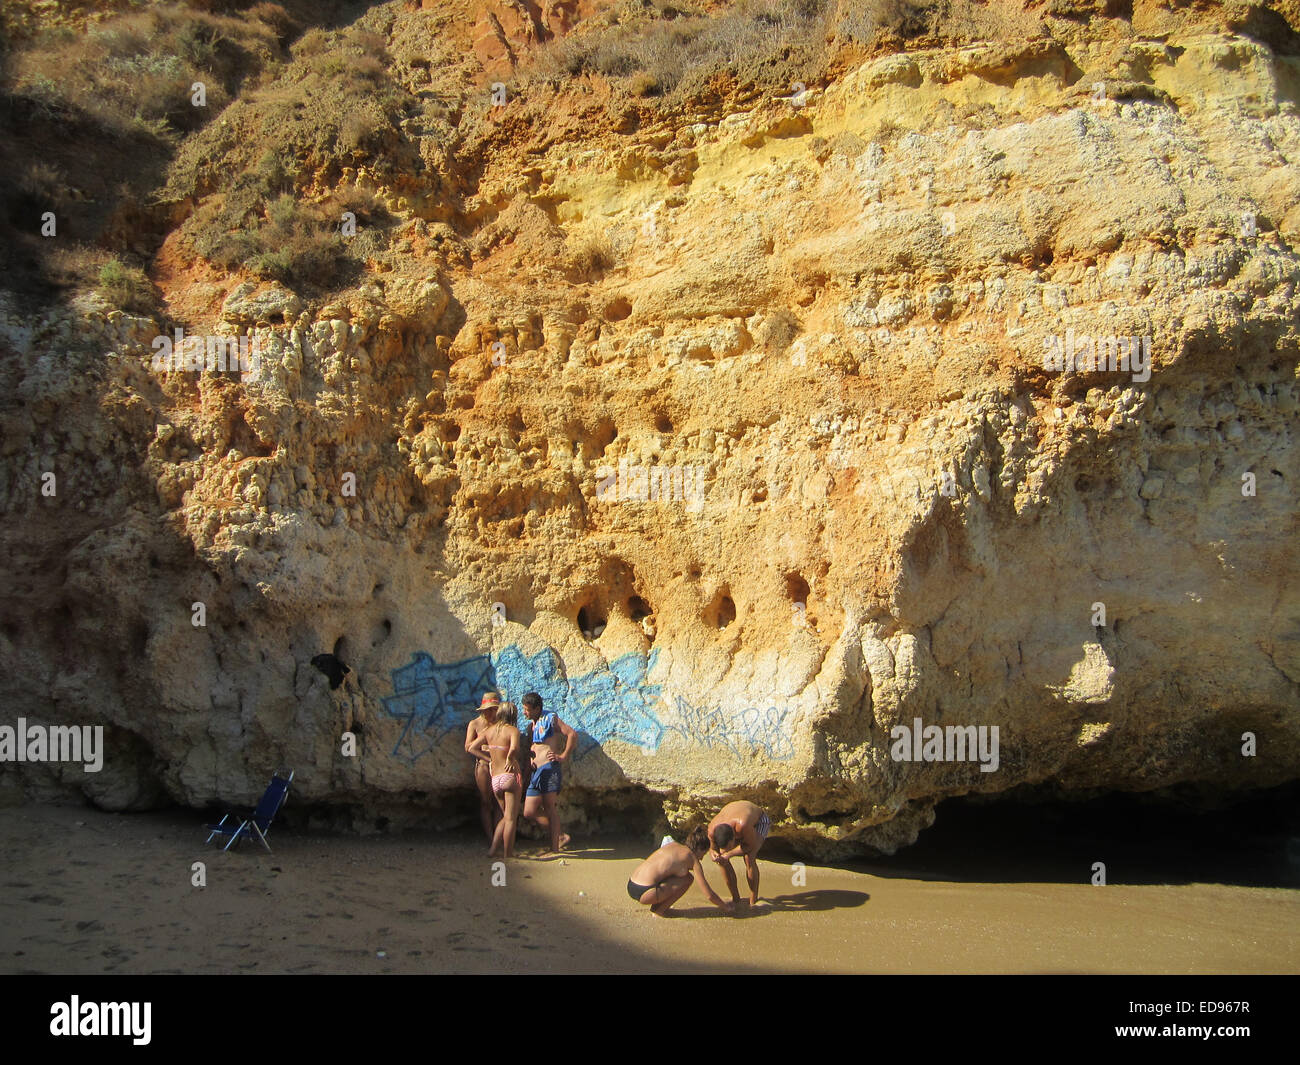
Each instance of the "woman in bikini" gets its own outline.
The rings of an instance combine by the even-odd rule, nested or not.
[[[489,764],[485,759],[475,754],[475,749],[479,746],[483,731],[493,725],[501,697],[494,692],[488,692],[483,695],[479,710],[479,715],[468,723],[464,750],[472,756],[474,780],[479,794],[481,824],[489,841],[493,840],[494,828],[498,815],[498,807],[491,788]]]
[[[496,826],[488,856],[497,857],[499,847],[505,859],[513,857],[513,849],[521,800],[522,776],[519,768],[520,748],[520,733],[516,726],[517,710],[513,703],[506,702],[497,707],[494,723],[483,730],[474,753],[489,767],[491,791],[500,805],[502,816]]]
[[[710,841],[705,826],[698,826],[692,832],[684,845],[669,841],[637,867],[627,885],[628,894],[634,901],[647,906],[658,916],[668,917],[677,916],[672,905],[684,895],[692,884],[697,882],[708,900],[726,913],[734,913],[735,905],[719,897],[707,883],[700,859],[709,851]]]

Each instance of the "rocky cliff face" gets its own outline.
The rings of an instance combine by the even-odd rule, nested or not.
[[[1193,785],[1216,794],[1280,784],[1300,773],[1300,588],[1297,584],[1297,282],[1300,278],[1300,76],[1294,11],[1240,6],[1078,5],[1019,37],[841,42],[817,79],[722,69],[702,89],[637,97],[616,76],[551,74],[559,45],[594,40],[600,13],[569,6],[423,4],[374,7],[349,29],[383,41],[397,118],[350,149],[318,134],[338,87],[300,56],[182,143],[154,205],[150,274],[167,303],[149,318],[79,295],[35,314],[9,299],[2,325],[12,389],[4,401],[3,539],[12,574],[0,624],[6,717],[111,726],[105,767],[0,765],[10,796],[83,792],[110,809],[253,799],[277,764],[294,766],[300,801],[387,817],[461,818],[469,775],[460,737],[482,689],[535,690],[583,733],[565,804],[593,829],[659,807],[678,828],[738,795],[766,805],[778,836],[820,855],[909,844],[944,797],[1041,785],[1076,795]],[[200,252],[271,131],[294,168],[290,194],[300,207],[363,191],[353,277],[315,288],[241,266],[220,269]],[[158,336],[248,336],[256,356],[247,370],[158,369]],[[353,670],[336,692],[308,660],[331,651]],[[349,726],[361,736],[356,757],[340,752]]]

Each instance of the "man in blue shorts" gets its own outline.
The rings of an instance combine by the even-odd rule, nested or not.
[[[557,807],[557,801],[562,782],[562,766],[577,747],[577,733],[554,713],[544,713],[541,696],[535,692],[528,692],[521,701],[529,722],[527,738],[531,741],[535,768],[527,787],[522,816],[536,822],[550,836],[552,852],[561,852],[570,841],[570,837],[562,833]]]

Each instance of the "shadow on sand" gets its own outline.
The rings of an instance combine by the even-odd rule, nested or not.
[[[761,899],[759,905],[751,909],[743,905],[732,916],[712,906],[675,909],[675,916],[693,919],[718,918],[731,920],[757,918],[777,912],[804,912],[827,911],[842,908],[855,908],[863,905],[871,898],[866,892],[838,889],[819,889]]]

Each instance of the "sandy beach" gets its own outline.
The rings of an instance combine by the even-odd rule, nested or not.
[[[589,841],[561,860],[511,860],[503,887],[491,886],[492,868],[480,838],[470,831],[359,837],[274,829],[272,855],[246,845],[228,854],[205,844],[199,815],[188,812],[118,815],[85,808],[28,806],[1,810],[0,970],[9,973],[383,973],[456,972],[1137,973],[1292,973],[1300,971],[1300,890],[1218,883],[1114,884],[955,879],[900,861],[804,868],[802,885],[788,857],[761,861],[763,907],[746,918],[730,918],[711,907],[695,888],[682,901],[680,919],[660,920],[630,901],[624,889],[630,872],[657,841],[626,838]],[[206,863],[206,888],[191,885],[196,860]]]

